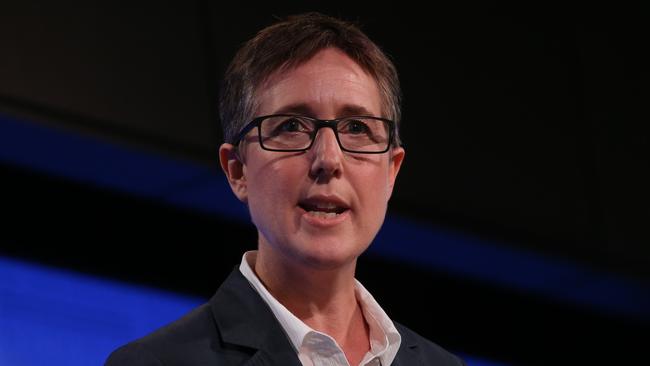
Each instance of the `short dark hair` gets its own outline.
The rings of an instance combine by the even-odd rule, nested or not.
[[[232,143],[241,129],[253,118],[258,105],[255,95],[261,85],[274,73],[279,70],[287,70],[301,65],[309,60],[318,52],[326,48],[333,47],[341,50],[377,81],[382,100],[382,114],[399,125],[401,114],[401,92],[396,68],[386,54],[353,23],[318,13],[312,12],[293,16],[264,28],[240,48],[227,69],[221,87],[219,99],[219,112],[226,142]],[[400,145],[398,129],[396,128],[394,144]]]

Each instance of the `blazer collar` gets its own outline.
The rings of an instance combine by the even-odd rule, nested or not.
[[[253,366],[262,365],[291,365],[300,366],[301,364],[294,349],[284,331],[268,306],[236,267],[224,282],[210,301],[211,310],[222,338],[224,342],[248,348],[255,352],[245,365]]]

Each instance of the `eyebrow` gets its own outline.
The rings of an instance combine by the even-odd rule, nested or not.
[[[308,104],[304,103],[297,103],[285,106],[277,110],[274,114],[299,114],[313,117],[316,113],[314,111]],[[366,108],[362,106],[353,104],[345,104],[337,110],[337,116],[344,116],[361,115],[372,116],[373,114]]]

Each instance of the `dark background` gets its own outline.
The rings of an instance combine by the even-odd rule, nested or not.
[[[239,45],[278,17],[314,9],[355,21],[396,61],[404,92],[402,135],[408,152],[389,211],[424,223],[461,231],[511,247],[545,255],[648,285],[650,281],[648,139],[647,125],[649,88],[648,21],[640,8],[605,8],[469,5],[432,5],[426,9],[402,2],[382,5],[346,2],[256,3],[221,4],[199,0],[142,4],[19,1],[0,3],[0,112],[39,123],[101,138],[218,169],[216,153],[221,137],[216,100],[220,76]],[[91,273],[208,297],[256,239],[255,229],[247,223],[50,176],[8,162],[0,165],[4,219],[0,253]],[[526,293],[374,256],[364,256],[357,275],[394,318],[453,351],[524,365],[584,363],[603,364],[615,359],[633,360],[641,355],[650,326],[646,319],[631,319]],[[418,275],[420,288],[399,285]]]

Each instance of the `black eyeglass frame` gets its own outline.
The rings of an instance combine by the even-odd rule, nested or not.
[[[261,148],[268,151],[283,152],[299,152],[309,150],[312,146],[318,132],[321,128],[331,128],[335,135],[338,144],[342,151],[353,153],[368,154],[382,154],[389,151],[394,142],[395,128],[395,122],[389,119],[379,117],[359,115],[357,116],[347,116],[329,120],[324,120],[302,115],[288,114],[274,114],[256,117],[241,130],[232,144],[238,146],[242,139],[254,128],[258,127],[258,138]],[[310,137],[310,142],[307,147],[299,149],[275,149],[264,146],[262,139],[261,122],[266,119],[272,117],[297,117],[306,119],[315,122],[315,128]],[[386,149],[381,151],[362,151],[347,149],[341,143],[338,132],[337,126],[340,121],[351,119],[352,118],[366,118],[383,121],[387,123],[389,127],[388,143]]]

